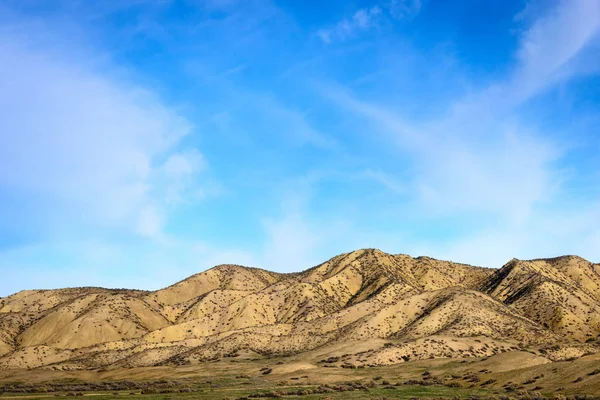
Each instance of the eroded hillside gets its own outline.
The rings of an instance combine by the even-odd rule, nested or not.
[[[232,265],[221,265],[155,292],[90,288],[24,291],[0,300],[0,368],[92,369],[199,363],[224,357],[246,357],[296,354],[350,342],[362,343],[360,350],[346,358],[356,365],[384,365],[419,359],[485,356],[527,349],[549,360],[577,357],[597,351],[597,338],[600,333],[600,266],[574,256],[532,261],[512,260],[498,271],[423,257],[414,258],[404,255],[389,255],[373,248],[343,254],[301,273],[283,274]]]

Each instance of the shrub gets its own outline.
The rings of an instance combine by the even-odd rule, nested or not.
[[[588,372],[588,376],[592,376],[595,375],[600,374],[600,369],[595,369],[595,370],[590,372],[589,374]]]

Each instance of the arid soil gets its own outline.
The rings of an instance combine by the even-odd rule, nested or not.
[[[514,259],[498,270],[477,267],[429,258],[387,254],[378,250],[365,249],[337,256],[302,273],[282,274],[234,265],[221,265],[154,292],[92,288],[23,291],[0,300],[0,380],[34,380],[73,377],[83,380],[152,378],[157,370],[176,376],[199,376],[222,368],[250,374],[259,364],[272,369],[268,379],[287,380],[301,373],[311,381],[330,382],[371,377],[372,371],[389,371],[397,379],[418,379],[424,370],[438,371],[439,378],[457,385],[504,389],[512,384],[516,388],[600,392],[600,360],[600,266],[575,256],[525,261]]]

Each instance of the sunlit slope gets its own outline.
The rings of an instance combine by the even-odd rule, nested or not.
[[[353,358],[355,363],[384,365],[413,359],[456,358],[492,355],[529,348],[544,351],[544,357],[559,359],[577,357],[594,351],[599,330],[600,277],[598,265],[573,256],[545,260],[511,261],[498,271],[424,257],[388,254],[374,249],[363,249],[340,255],[301,273],[282,274],[234,265],[221,265],[154,292],[94,288],[24,291],[0,300],[0,368],[41,367],[65,369],[86,369],[197,363],[237,355],[260,356],[302,354],[324,346],[334,348],[345,343],[364,343],[371,351]]]

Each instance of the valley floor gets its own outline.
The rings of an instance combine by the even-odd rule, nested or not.
[[[592,355],[571,361],[540,363],[536,356],[527,352],[510,352],[487,358],[445,359],[414,361],[394,365],[353,369],[334,363],[326,364],[314,360],[329,354],[314,354],[309,360],[304,355],[295,357],[254,359],[232,358],[190,366],[172,366],[105,370],[58,371],[47,369],[16,369],[0,371],[0,392],[3,398],[47,398],[60,396],[93,395],[96,400],[134,395],[149,399],[233,399],[256,398],[351,399],[467,398],[498,399],[507,396],[514,399],[559,398],[581,395],[573,398],[600,398],[600,355]]]

